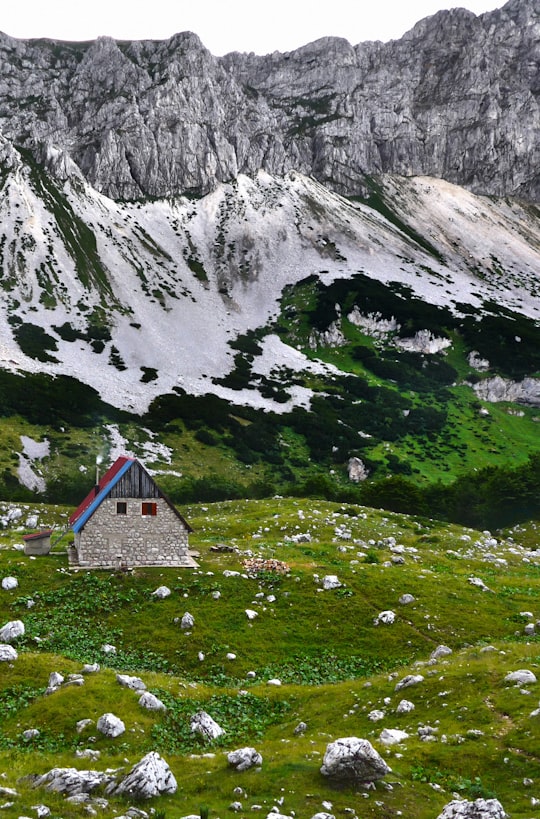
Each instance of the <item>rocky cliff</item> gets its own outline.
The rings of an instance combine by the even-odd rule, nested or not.
[[[60,178],[73,161],[96,189],[115,199],[170,196],[182,192],[205,193],[241,174],[254,175],[260,168],[279,177],[294,168],[345,195],[360,194],[366,174],[429,175],[444,178],[480,193],[517,195],[537,202],[540,198],[539,94],[540,14],[537,0],[510,0],[502,9],[477,16],[463,9],[441,12],[420,22],[399,41],[350,44],[345,40],[326,38],[289,53],[261,56],[234,53],[221,58],[212,57],[195,34],[181,33],[166,41],[123,42],[105,38],[83,44],[42,40],[20,41],[0,34],[0,130],[10,142],[28,149]]]

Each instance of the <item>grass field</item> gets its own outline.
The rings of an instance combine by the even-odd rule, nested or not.
[[[0,591],[0,624],[21,619],[26,634],[15,643],[19,659],[0,666],[0,784],[18,792],[2,816],[34,815],[31,805],[46,804],[56,818],[86,816],[86,806],[69,803],[59,794],[33,790],[27,776],[59,767],[128,769],[148,751],[157,750],[169,763],[179,785],[176,795],[156,798],[151,806],[171,819],[210,808],[210,817],[233,815],[228,807],[235,801],[243,803],[238,815],[266,814],[274,805],[287,815],[310,817],[330,802],[334,816],[435,818],[454,793],[467,798],[496,795],[514,819],[529,819],[534,814],[531,799],[540,798],[539,717],[531,717],[540,697],[538,685],[516,687],[505,682],[506,673],[523,668],[540,673],[540,644],[536,635],[525,636],[524,625],[539,620],[540,558],[535,523],[495,536],[422,519],[323,502],[279,499],[188,506],[182,509],[195,530],[191,545],[199,554],[199,570],[143,569],[124,573],[68,571],[63,540],[48,557],[30,559],[17,549],[23,529],[8,525],[1,538],[0,575],[18,578],[18,588]],[[346,736],[368,738],[393,770],[374,790],[329,783],[319,772],[327,742]],[[139,675],[167,706],[167,712],[151,712],[139,707],[137,695],[116,682],[117,672]],[[222,738],[206,744],[189,731],[189,717],[202,707],[226,730]],[[226,751],[251,744],[264,756],[261,769],[238,773],[227,766]],[[96,661],[101,671],[85,676],[84,685],[65,685],[46,695],[50,672],[67,676]],[[94,726],[101,713],[113,712],[127,724],[125,733],[113,740],[100,735]],[[37,511],[42,526],[63,522],[67,511],[59,507],[21,507],[24,516]],[[290,571],[250,574],[245,563],[253,558],[281,561]],[[382,728],[398,728],[410,735],[402,744],[385,747],[379,738]],[[112,796],[103,816],[125,812],[130,802]],[[410,673],[423,675],[423,681],[400,692],[395,685]],[[75,752],[87,748],[101,752],[97,762],[76,758]],[[434,662],[429,656],[442,643],[453,653]],[[323,577],[337,574],[341,587],[323,590]],[[392,610],[395,623],[374,625],[379,613]],[[396,707],[403,698],[415,703],[413,712],[397,714]],[[183,631],[179,621],[186,611],[194,616],[194,628]],[[170,587],[172,595],[160,601],[153,593],[161,584]],[[33,727],[41,733],[28,742],[21,733]],[[93,722],[79,734],[75,724],[84,718]],[[217,543],[233,547],[233,552],[210,551]],[[385,712],[380,722],[369,719],[372,710]],[[114,644],[117,654],[104,654],[103,644]],[[301,720],[308,726],[302,735],[293,731]],[[415,597],[408,605],[398,602],[403,593]],[[469,582],[479,577],[488,590]],[[246,608],[258,614],[250,621]]]

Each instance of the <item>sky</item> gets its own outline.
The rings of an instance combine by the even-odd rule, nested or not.
[[[399,38],[421,19],[441,9],[461,6],[477,14],[504,6],[503,0],[371,0],[269,0],[263,3],[252,0],[123,0],[93,0],[81,3],[62,0],[0,0],[0,31],[17,38],[45,37],[64,40],[89,40],[103,35],[121,39],[166,39],[178,32],[189,30],[198,34],[206,47],[216,56],[235,50],[263,54],[275,51],[289,51],[323,36],[342,36],[354,44],[368,40],[387,40]]]

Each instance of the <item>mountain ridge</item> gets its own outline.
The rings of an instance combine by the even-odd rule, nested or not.
[[[277,177],[296,169],[343,194],[356,195],[365,191],[365,174],[389,173],[438,176],[484,194],[515,195],[538,202],[540,192],[537,169],[540,157],[536,136],[540,120],[536,63],[539,45],[537,6],[528,0],[511,0],[502,8],[476,17],[463,9],[441,12],[420,22],[399,40],[351,45],[345,40],[326,38],[285,54],[212,56],[194,33],[180,33],[165,41],[117,41],[105,37],[89,43],[14,40],[4,35],[0,41],[1,84],[0,129],[9,140],[30,149],[36,157],[46,156],[50,146],[70,156],[93,187],[115,199],[160,198],[187,192],[203,194],[241,174],[254,175],[260,168]]]

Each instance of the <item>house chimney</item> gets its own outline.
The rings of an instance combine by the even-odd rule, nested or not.
[[[99,483],[99,467],[102,462],[102,456],[98,455],[96,458],[96,478],[94,492],[95,490],[95,492],[96,497],[100,490]]]

